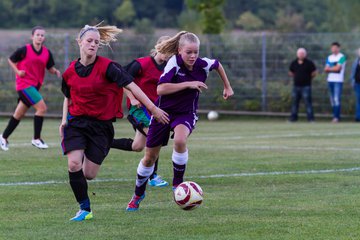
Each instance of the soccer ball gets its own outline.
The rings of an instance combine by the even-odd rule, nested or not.
[[[200,206],[203,200],[203,192],[200,186],[196,183],[191,181],[180,183],[174,192],[174,199],[176,203],[181,209],[186,210],[192,210]]]
[[[210,111],[207,116],[208,120],[213,121],[217,120],[219,117],[219,116],[218,112],[214,111]]]

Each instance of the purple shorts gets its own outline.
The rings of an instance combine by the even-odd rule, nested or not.
[[[195,127],[198,117],[195,113],[187,113],[185,114],[175,114],[177,115],[170,114],[170,117],[169,115],[170,120],[169,124],[164,124],[160,123],[154,119],[152,118],[150,124],[146,143],[146,147],[151,148],[157,147],[160,146],[167,146],[170,135],[170,132],[174,130],[175,127],[181,124],[185,125],[190,131],[190,135],[191,134]]]

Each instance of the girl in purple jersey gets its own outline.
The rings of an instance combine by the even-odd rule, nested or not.
[[[183,181],[186,165],[188,161],[187,139],[195,127],[197,119],[197,113],[199,95],[203,89],[207,89],[205,82],[210,71],[214,69],[217,71],[224,84],[223,97],[226,100],[234,94],[231,86],[223,67],[218,60],[206,58],[199,58],[199,52],[200,42],[196,34],[183,31],[177,34],[173,37],[161,43],[156,46],[157,51],[163,54],[171,56],[159,81],[157,92],[159,97],[155,104],[169,114],[170,122],[167,124],[163,124],[154,119],[151,120],[146,145],[145,155],[138,165],[135,192],[127,207],[127,211],[134,211],[138,210],[140,202],[144,199],[145,195],[146,184],[153,171],[155,162],[159,155],[161,147],[167,145],[171,130],[174,132],[174,144],[172,156],[174,177],[173,178],[173,189],[177,187]]]

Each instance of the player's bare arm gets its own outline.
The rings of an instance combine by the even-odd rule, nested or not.
[[[68,109],[69,99],[65,97],[64,100],[63,105],[63,109],[62,118],[59,128],[59,134],[62,139],[63,137],[63,130],[67,122]]]
[[[48,71],[50,71],[48,72],[57,76],[59,79],[61,76],[61,72],[57,69],[55,67],[51,67]]]
[[[137,106],[135,107],[140,108],[141,106],[140,100],[139,102],[132,93],[132,92],[128,90],[125,88],[124,87],[124,91],[126,95],[129,99],[132,106]]]
[[[13,62],[9,59],[8,58],[8,62],[11,67],[15,73],[16,74],[21,77],[24,77],[25,76],[25,72],[24,70],[20,70],[17,68],[17,64]]]
[[[155,119],[164,124],[167,124],[169,121],[168,114],[164,111],[154,105],[151,101],[136,84],[132,82],[133,83],[128,84],[125,88],[131,91],[134,96],[142,103],[144,104],[147,109],[149,109]]]
[[[175,93],[181,91],[185,89],[195,89],[201,92],[202,92],[203,89],[207,89],[208,88],[206,84],[200,81],[192,81],[192,82],[172,83],[166,83],[160,84],[157,88],[157,92],[159,96],[163,95],[167,95]]]
[[[234,92],[229,81],[225,71],[221,63],[219,63],[219,66],[217,70],[218,73],[223,82],[224,87],[223,94],[223,98],[226,100],[230,97],[234,95]]]

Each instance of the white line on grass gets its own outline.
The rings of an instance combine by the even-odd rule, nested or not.
[[[10,151],[12,147],[16,148],[21,147],[23,148],[24,147],[35,147],[30,143],[23,142],[19,142],[13,143],[13,142],[9,144]],[[56,143],[52,142],[46,142],[47,145],[53,147],[59,147],[60,150],[60,142]]]
[[[190,140],[210,140],[208,141],[215,140],[231,140],[252,139],[262,139],[283,138],[305,137],[338,136],[343,136],[360,135],[360,132],[356,132],[352,131],[354,132],[325,132],[327,133],[320,132],[298,133],[284,134],[264,135],[242,136],[241,135],[237,136],[209,136],[197,137],[195,136],[190,138]],[[12,147],[32,147],[31,143],[23,142],[17,142],[9,144],[10,149]],[[53,147],[58,146],[60,149],[60,142],[49,142],[48,145]]]
[[[272,146],[262,145],[229,145],[228,144],[224,146],[219,145],[218,144],[216,149],[226,149],[247,150],[297,150],[304,151],[302,150],[309,151],[320,151],[318,150],[325,151],[352,151],[356,152],[360,151],[360,148],[342,147],[306,147],[286,146],[282,146],[270,145]],[[34,147],[30,144],[26,143],[15,143],[10,146],[10,148],[14,147],[15,148],[20,148],[29,147],[33,148]],[[192,146],[196,147],[197,148],[209,148],[209,146],[207,145],[193,144]],[[51,143],[46,143],[51,147],[58,147],[60,150],[60,142],[59,144]],[[9,154],[11,150],[12,149],[10,149]],[[0,153],[1,155],[1,150]]]
[[[286,146],[279,146],[271,145],[273,146],[255,145],[222,145],[224,146],[216,145],[216,150],[222,149],[226,149],[247,150],[285,150],[314,151],[348,151],[352,151],[356,152],[360,151],[360,148],[356,148],[338,147],[306,147]],[[206,145],[196,145],[195,143],[194,147],[199,148],[204,148],[208,149],[210,147]]]
[[[192,176],[186,177],[189,179],[200,179],[221,178],[242,177],[263,176],[286,175],[296,175],[319,174],[335,173],[348,172],[353,172],[360,171],[360,167],[354,167],[352,168],[334,169],[312,170],[290,171],[282,171],[266,172],[240,173],[224,174],[220,174],[200,176]],[[18,182],[0,183],[0,187],[3,186],[27,186],[40,185],[61,184],[65,184],[69,182],[65,181],[57,181],[53,180],[51,181],[27,182]],[[100,183],[98,182],[126,182],[135,181],[134,179],[118,178],[111,178],[109,179],[96,179],[90,182]]]
[[[352,131],[354,132],[340,132],[342,133],[336,132],[328,132],[324,133],[320,132],[316,133],[317,132],[303,133],[282,134],[276,134],[272,135],[272,134],[268,135],[264,135],[242,136],[241,135],[237,136],[212,136],[204,137],[206,136],[200,137],[192,137],[189,139],[198,140],[229,140],[250,139],[264,139],[279,138],[283,138],[304,137],[311,137],[332,136],[343,136],[360,135],[360,132],[356,132]]]
[[[288,134],[264,134],[249,136],[250,135],[244,136],[246,135],[230,136],[194,136],[189,139],[198,140],[227,140],[248,139],[254,138],[257,139],[261,139],[282,138],[303,137],[310,137],[331,136],[341,136],[360,135],[360,132],[354,132],[356,131],[348,132],[315,132],[311,131],[313,132],[292,133]],[[10,147],[15,146],[32,146],[30,142],[26,142],[21,141],[17,142],[13,142],[9,145]],[[48,145],[56,146],[60,146],[60,142],[47,142]]]

